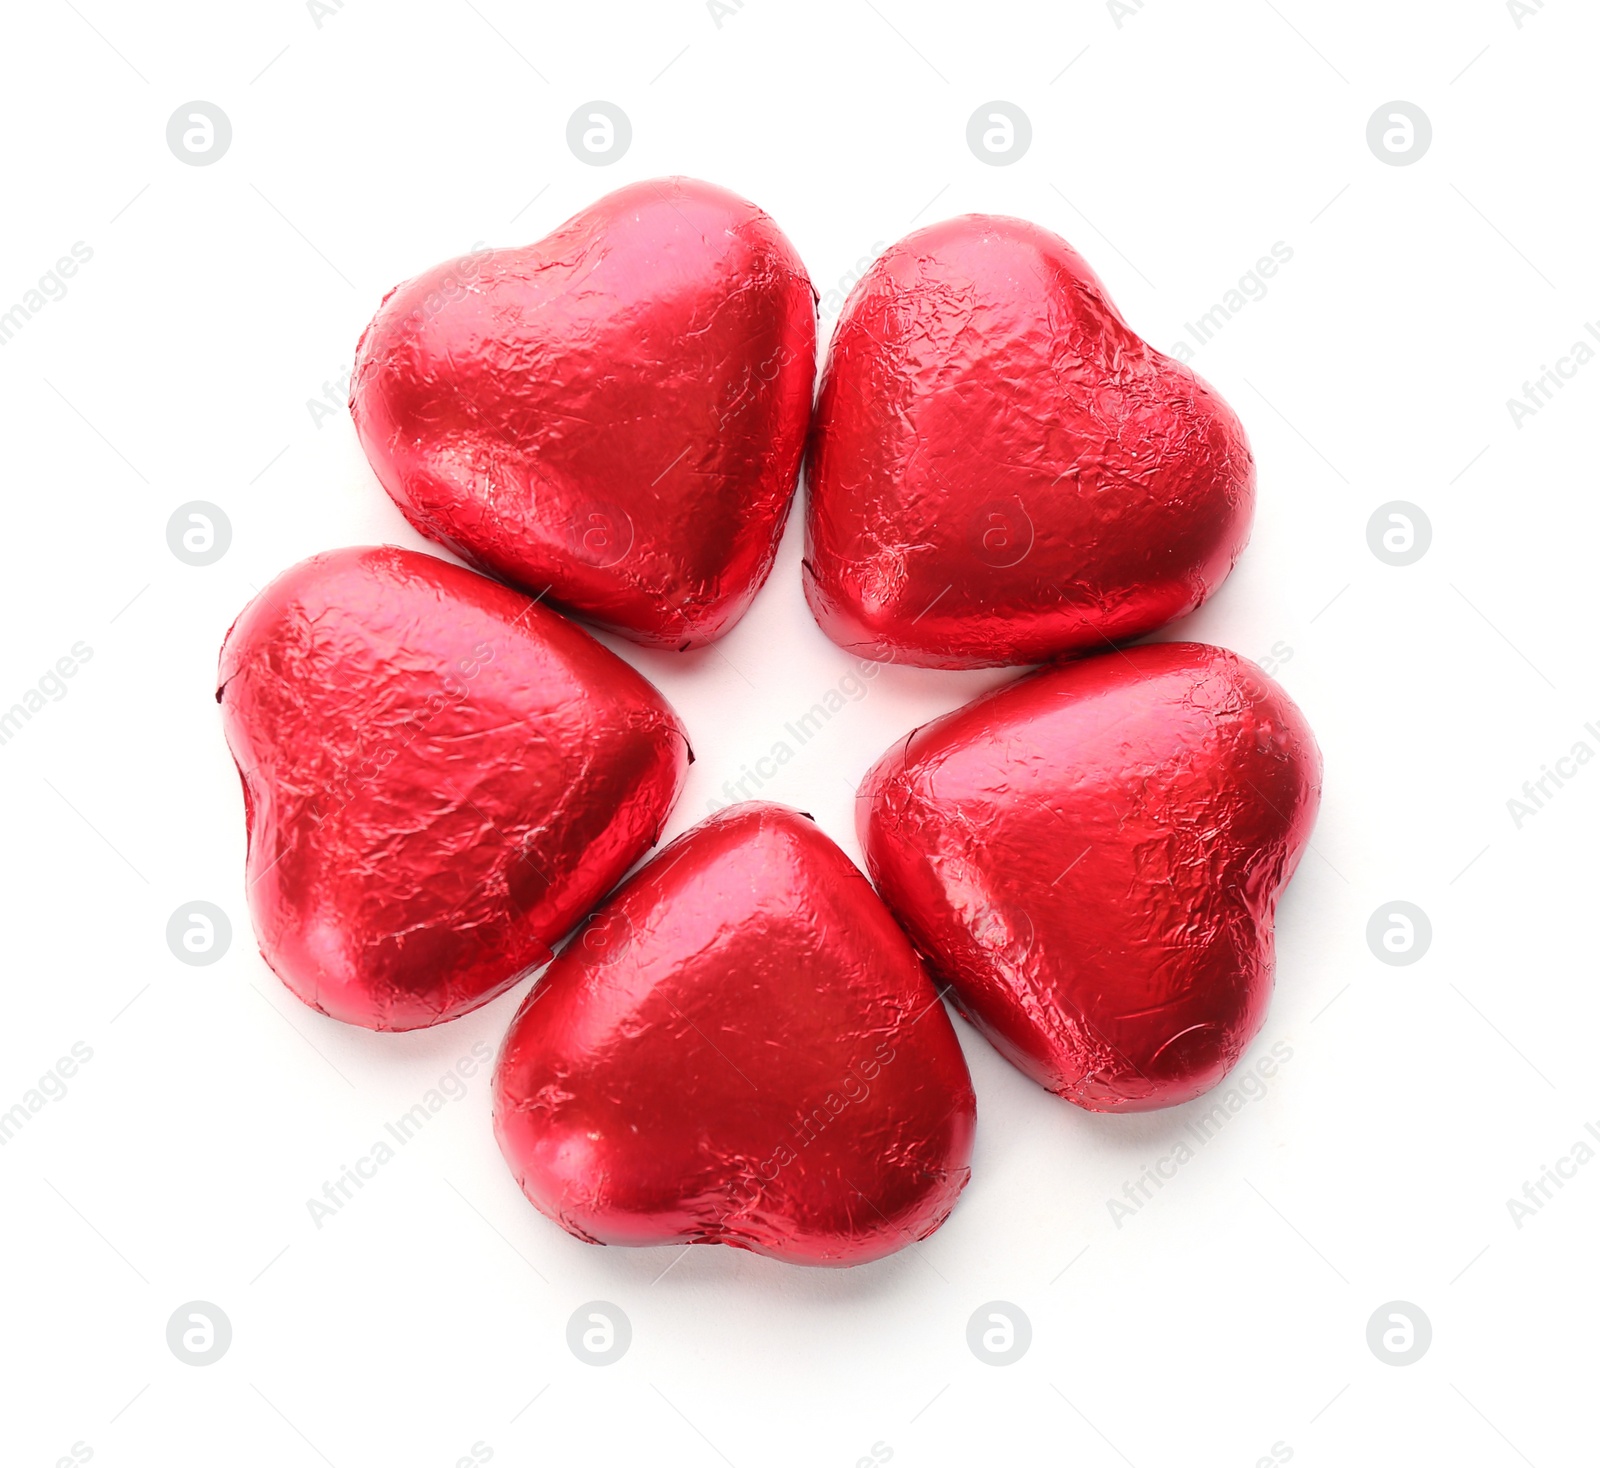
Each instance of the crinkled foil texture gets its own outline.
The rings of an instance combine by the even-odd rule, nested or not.
[[[623,887],[557,957],[519,1011],[505,1042],[494,1082],[495,1126],[502,1150],[525,1193],[541,1211],[579,1238],[606,1244],[726,1243],[799,1264],[844,1266],[875,1259],[929,1234],[947,1217],[968,1177],[976,1101],[950,1020],[911,945],[861,873],[808,818],[780,806],[751,802],[716,814],[674,842]]]
[[[741,618],[771,567],[796,481],[810,414],[815,364],[815,294],[800,258],[770,218],[752,204],[710,184],[675,177],[635,184],[608,195],[540,242],[525,248],[488,250],[437,267],[391,291],[359,343],[349,403],[362,443],[379,480],[415,527],[477,566],[641,643],[681,649],[714,640]]]
[[[1271,991],[1275,906],[1308,841],[1319,801],[1322,763],[1312,733],[1287,695],[1257,667],[1220,647],[1164,642],[1044,669],[920,728],[886,754],[860,786],[858,824],[870,874],[942,983],[951,984],[959,1007],[1013,1064],[1050,1090],[1092,1111],[1138,1111],[1179,1104],[1218,1083],[1263,1023]]]
[[[821,627],[838,644],[868,657],[941,668],[1031,663],[1144,635],[1197,607],[1226,576],[1245,545],[1253,512],[1255,468],[1243,429],[1224,401],[1187,368],[1151,348],[1130,330],[1085,262],[1059,237],[1019,219],[968,215],[918,231],[887,250],[854,288],[833,335],[812,429],[808,474],[806,596]]]
[[[336,1018],[382,1031],[411,1029],[453,1018],[489,1000],[550,955],[553,946],[656,840],[681,788],[691,756],[684,730],[668,704],[648,682],[577,627],[520,593],[427,555],[389,547],[342,549],[313,557],[276,578],[239,616],[222,646],[217,697],[244,788],[248,828],[247,887],[258,943],[269,965],[303,1001]]]

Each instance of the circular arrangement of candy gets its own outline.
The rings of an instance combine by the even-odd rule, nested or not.
[[[1218,1084],[1261,1028],[1272,987],[1275,905],[1307,842],[1320,794],[1320,755],[1299,710],[1263,671],[1221,647],[1138,640],[1204,602],[1242,554],[1253,510],[1255,469],[1241,424],[1210,386],[1133,334],[1086,263],[1059,236],[1019,219],[969,215],[917,231],[878,257],[843,306],[816,395],[816,295],[797,253],[768,215],[722,188],[673,178],[624,187],[530,247],[486,251],[436,267],[389,293],[359,343],[349,406],[371,465],[412,526],[477,569],[391,546],[330,550],[286,571],[242,611],[221,649],[218,698],[245,792],[249,904],[262,956],[294,994],[329,1017],[378,1030],[409,1030],[458,1018],[543,966],[505,1039],[493,1079],[494,1131],[526,1197],[567,1232],[600,1244],[726,1243],[799,1264],[850,1265],[887,1255],[941,1226],[969,1178],[977,1103],[946,1001],[1028,1077],[1095,1113],[1172,1107]],[[628,875],[657,841],[685,779],[693,739],[661,693],[571,618],[655,647],[690,649],[718,639],[744,615],[770,571],[804,460],[807,476],[805,597],[824,633],[856,655],[932,668],[1045,665],[898,740],[860,782],[857,809],[865,876],[805,813],[758,801],[719,810]]]

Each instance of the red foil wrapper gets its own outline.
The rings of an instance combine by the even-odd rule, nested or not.
[[[381,483],[415,527],[471,563],[643,644],[681,649],[713,641],[738,622],[770,570],[797,477],[810,414],[815,364],[815,294],[799,256],[771,219],[749,202],[710,184],[675,178],[638,183],[609,194],[534,246],[480,252],[436,267],[390,292],[359,343],[349,403],[363,447]]]
[[[312,557],[281,575],[238,616],[221,649],[217,696],[246,799],[248,898],[262,955],[286,985],[307,1004],[335,1018],[377,1030],[407,1030],[446,1021],[485,1003],[551,956],[552,947],[656,840],[680,791],[691,755],[678,718],[654,687],[580,629],[518,592],[429,556],[389,547],[343,549]]]
[[[494,1081],[495,1126],[502,1150],[529,1200],[572,1235],[606,1244],[725,1243],[794,1263],[841,1266],[870,1261],[927,1236],[943,1222],[968,1178],[975,1119],[975,1096],[952,1024],[912,947],[861,873],[808,818],[781,806],[756,803],[731,807],[681,836],[615,894],[551,965],[520,1009],[505,1042]]]
[[[1321,762],[1310,728],[1284,691],[1254,665],[1219,647],[1167,642],[1042,670],[911,733],[870,771],[859,790],[858,824],[870,874],[941,982],[952,985],[959,1007],[1010,1062],[1051,1091],[1092,1111],[1140,1111],[1183,1103],[1215,1085],[1235,1063],[1263,1023],[1272,987],[1275,906],[1309,839],[1320,796]]]
[[[832,640],[862,656],[934,667],[972,667],[1036,662],[1146,634],[1199,606],[1229,572],[1246,543],[1253,509],[1254,466],[1244,432],[1223,399],[1185,367],[1147,345],[1127,326],[1085,261],[1060,237],[1023,220],[968,215],[918,231],[885,252],[850,293],[830,347],[811,435],[805,591],[818,622]]]

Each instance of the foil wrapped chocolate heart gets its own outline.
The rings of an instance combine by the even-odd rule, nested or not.
[[[1025,220],[969,215],[918,231],[885,251],[851,292],[833,336],[812,428],[804,591],[827,636],[859,655],[935,667],[1023,664],[1136,638],[1198,607],[1226,576],[1245,545],[1253,510],[1254,466],[1243,429],[1224,401],[1186,367],[1150,347],[1127,326],[1090,268],[1063,239]]]
[[[415,527],[475,565],[630,638],[654,646],[685,648],[715,640],[741,617],[770,570],[796,482],[811,408],[815,355],[815,296],[802,262],[772,220],[751,203],[712,185],[675,177],[630,185],[597,201],[538,244],[489,251],[437,266],[391,292],[361,338],[349,397],[364,449],[381,483]]]
[[[945,1220],[967,1180],[976,1109],[967,1068],[949,1018],[913,949],[867,881],[810,819],[781,806],[751,803],[721,811],[678,839],[629,881],[555,959],[524,1003],[506,1039],[494,1080],[495,1126],[502,1150],[529,1200],[571,1234],[604,1244],[725,1243],[800,1264],[850,1265],[877,1258],[927,1236]]]
[[[941,982],[950,984],[959,1007],[1012,1063],[1048,1089],[1092,1111],[1139,1111],[1177,1104],[1200,1094],[1223,1078],[1261,1027],[1272,989],[1276,905],[1308,842],[1320,795],[1321,758],[1308,725],[1284,692],[1254,665],[1220,647],[1163,642],[1053,667],[997,690],[918,730],[892,748],[866,776],[859,793],[858,824],[870,874]]]
[[[246,798],[248,898],[262,955],[286,985],[308,1004],[338,1019],[378,1030],[406,1030],[448,1020],[483,1004],[550,956],[554,945],[658,838],[692,757],[674,711],[649,683],[578,627],[518,592],[430,556],[386,546],[337,550],[313,557],[279,576],[244,609],[228,633],[220,658],[217,695]]]

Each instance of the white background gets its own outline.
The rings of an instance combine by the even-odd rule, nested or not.
[[[1253,1465],[1278,1444],[1302,1464],[1562,1464],[1589,1450],[1600,1164],[1577,1175],[1519,1230],[1506,1203],[1598,1119],[1592,857],[1600,771],[1589,765],[1518,830],[1506,802],[1600,719],[1593,641],[1595,364],[1518,429],[1505,405],[1596,318],[1594,7],[1554,0],[1519,27],[1499,1],[1149,0],[1118,27],[1102,2],[920,6],[905,0],[751,0],[718,27],[697,0],[525,7],[504,0],[350,1],[318,27],[303,5],[40,0],[5,16],[3,310],[81,239],[94,258],[1,349],[8,553],[0,707],[82,640],[94,656],[0,752],[8,940],[0,1111],[80,1041],[94,1058],[0,1150],[5,1462],[50,1465],[80,1443],[98,1464],[452,1465],[478,1444],[503,1462],[852,1465],[879,1443],[900,1464]],[[343,411],[318,424],[306,406],[347,371],[358,334],[388,286],[475,243],[527,243],[614,186],[676,171],[719,182],[759,202],[793,238],[825,296],[881,243],[963,210],[1015,213],[1060,231],[1090,258],[1135,329],[1167,349],[1279,240],[1294,258],[1195,358],[1248,424],[1260,465],[1259,519],[1244,561],[1209,608],[1169,632],[1267,656],[1318,732],[1328,768],[1321,822],[1280,915],[1278,995],[1252,1058],[1280,1040],[1294,1051],[1268,1089],[1120,1229],[1106,1203],[1181,1136],[1185,1113],[1093,1117],[1045,1094],[961,1028],[980,1103],[974,1179],[948,1224],[923,1246],[853,1272],[805,1271],[725,1249],[606,1251],[572,1240],[523,1202],[492,1140],[485,1073],[320,1231],[305,1204],[478,1041],[495,1048],[526,986],[455,1025],[396,1038],[337,1025],[292,999],[255,954],[244,905],[242,804],[212,695],[217,645],[253,589],[310,552],[355,542],[421,545],[376,484]],[[682,657],[618,646],[682,711],[699,755],[671,835],[855,665],[816,631],[799,595],[799,518],[751,615],[715,650]],[[887,669],[760,793],[807,808],[854,856],[853,785],[896,736],[1007,676]],[[213,967],[184,967],[165,945],[168,915],[199,898],[232,915],[233,946]],[[566,148],[567,117],[595,97],[627,111],[633,146],[613,167],[586,166]],[[212,567],[182,565],[164,539],[173,508],[199,498],[226,509],[234,543]],[[634,1343],[613,1367],[582,1365],[565,1345],[568,1315],[595,1298],[627,1312]],[[1366,145],[1367,118],[1398,97],[1432,118],[1432,149],[1412,167],[1385,167]],[[196,169],[167,150],[166,119],[192,98],[220,105],[234,127],[228,155]],[[1033,146],[1008,168],[978,162],[964,140],[972,111],[998,97],[1030,115]],[[1412,967],[1384,966],[1366,946],[1368,916],[1402,898],[1432,918],[1432,949]],[[1033,1346],[1015,1366],[981,1364],[964,1338],[972,1311],[998,1298],[1027,1312]],[[199,1298],[228,1314],[232,1349],[205,1369],[177,1361],[164,1338],[174,1308]],[[1396,569],[1368,550],[1368,516],[1395,498],[1422,506],[1434,530],[1425,558]],[[1429,1353],[1403,1369],[1374,1358],[1366,1322],[1385,1301],[1412,1301],[1433,1323]]]

